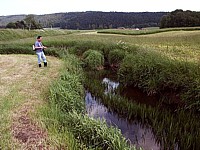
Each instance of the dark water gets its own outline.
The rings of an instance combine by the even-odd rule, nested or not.
[[[86,106],[87,112],[90,117],[98,118],[103,119],[103,117],[106,121],[108,125],[111,125],[116,127],[120,129],[125,138],[129,140],[131,144],[133,144],[137,146],[137,147],[141,147],[146,150],[159,150],[160,148],[159,144],[157,143],[156,142],[154,135],[151,129],[141,124],[137,121],[129,121],[124,118],[119,117],[118,115],[111,112],[102,104],[98,102],[96,98],[88,91],[86,91],[86,98],[85,96]],[[107,88],[105,90],[105,94],[108,93],[109,93],[116,89],[119,85],[119,83],[117,82],[112,81],[107,78],[104,78],[102,82],[107,84]]]

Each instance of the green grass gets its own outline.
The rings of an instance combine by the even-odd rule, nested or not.
[[[119,81],[124,85],[133,85],[141,89],[146,92],[150,95],[167,91],[172,91],[176,93],[177,96],[179,93],[182,101],[183,99],[188,107],[191,104],[197,103],[198,105],[200,98],[200,65],[189,62],[182,61],[170,59],[154,52],[144,51],[140,52],[140,51],[136,54],[128,55],[123,61],[121,65],[118,73],[119,77]]]
[[[31,38],[35,38],[39,35],[45,36],[49,36],[64,35],[74,33],[79,31],[65,30],[31,30],[33,31],[18,29],[1,29],[0,32],[0,41],[8,41],[26,38],[31,37]]]
[[[186,100],[191,101],[195,96],[194,102],[198,105],[197,101],[199,96],[198,90],[193,89],[199,89],[198,78],[195,74],[199,75],[198,74],[198,68],[200,60],[200,31],[172,31],[161,33],[148,35],[134,36],[107,35],[89,34],[78,34],[51,36],[45,37],[44,43],[49,46],[49,50],[46,51],[48,55],[52,55],[56,56],[65,55],[65,51],[68,51],[78,55],[78,56],[82,56],[84,52],[90,49],[94,49],[101,52],[104,56],[105,62],[110,62],[110,65],[112,65],[111,58],[112,51],[117,49],[122,51],[119,52],[133,55],[137,58],[133,60],[139,63],[136,59],[140,58],[139,56],[146,56],[141,52],[146,51],[151,55],[147,61],[153,61],[150,63],[146,63],[148,69],[153,65],[154,69],[160,70],[155,77],[150,79],[151,80],[142,79],[144,84],[148,84],[150,86],[140,86],[145,91],[152,93],[157,92],[159,88],[164,89],[159,85],[164,85],[166,81],[169,82],[174,82],[168,87],[177,91],[176,87],[180,88],[184,86],[186,87],[192,90],[181,90],[184,92],[181,97]],[[0,45],[0,53],[25,53],[30,54],[34,53],[31,49],[31,39],[27,39],[22,42],[16,42],[12,43],[8,42]],[[183,85],[182,81],[186,81],[185,77],[186,77],[184,70],[180,70],[175,73],[179,78],[180,80],[179,84],[178,81],[169,79],[165,80],[167,78],[173,75],[174,73],[173,69],[171,67],[175,68],[179,66],[180,63],[183,63],[182,67],[187,66],[187,72],[194,77],[191,77],[194,82],[187,82]],[[160,60],[162,65],[166,66],[162,69],[152,63],[156,62],[159,63]],[[129,82],[138,85],[140,81],[132,80],[133,78]],[[157,81],[156,77],[166,78],[162,80],[158,79]],[[129,65],[131,66],[131,62],[135,64],[134,61],[130,61]],[[171,62],[176,62],[173,66]],[[176,88],[170,87],[172,84]],[[196,66],[191,68],[188,66]],[[189,27],[188,30],[192,30]],[[191,81],[191,79],[187,80]],[[168,60],[164,61],[161,60]]]
[[[65,66],[59,79],[53,83],[50,88],[49,99],[48,98],[49,104],[49,110],[47,109],[45,113],[48,118],[45,119],[47,130],[55,124],[55,131],[62,127],[63,130],[73,134],[75,139],[68,142],[73,144],[75,141],[82,144],[87,148],[100,149],[114,149],[118,150],[125,149],[130,149],[125,139],[119,130],[113,127],[107,127],[106,123],[98,120],[94,120],[85,115],[84,92],[83,86],[81,82],[82,82],[84,77],[83,72],[80,66],[80,61],[72,55],[68,54],[65,58]],[[135,149],[134,147],[131,149]]]
[[[44,44],[48,46],[49,50],[46,51],[48,55],[53,55],[59,57],[63,57],[69,54],[66,52],[68,51],[82,58],[83,53],[89,49],[93,49],[98,51],[104,55],[105,62],[112,63],[112,61],[120,61],[120,78],[121,82],[135,84],[145,91],[153,94],[155,92],[159,93],[166,89],[175,92],[181,93],[181,98],[185,100],[189,105],[183,108],[199,110],[199,74],[200,52],[200,31],[188,28],[180,31],[170,31],[154,34],[130,36],[129,35],[91,34],[82,34],[78,33],[74,34],[57,34],[50,36],[46,35],[44,38]],[[52,134],[56,137],[59,135],[65,137],[57,141],[55,140],[56,143],[65,143],[66,140],[72,139],[70,143],[72,148],[76,142],[80,143],[79,147],[85,147],[89,148],[89,144],[93,144],[97,141],[89,141],[86,139],[76,140],[78,132],[88,133],[84,125],[92,121],[87,118],[76,115],[80,113],[69,113],[68,118],[64,115],[68,109],[76,109],[76,101],[75,105],[72,100],[77,91],[70,92],[71,89],[77,88],[76,84],[78,79],[76,77],[77,68],[72,66],[79,66],[80,64],[71,65],[71,63],[79,62],[74,56],[72,60],[69,58],[65,61],[69,60],[66,70],[72,73],[71,75],[65,73],[59,81],[59,83],[55,83],[56,86],[52,93],[53,97],[57,102],[50,104],[48,109],[49,113],[55,113],[53,116],[55,123],[50,124],[51,119],[46,112],[48,119],[45,121],[48,129],[52,130]],[[188,136],[187,131],[193,129],[189,128],[190,124],[194,120],[188,120],[184,121],[180,119],[179,124],[170,124],[174,119],[168,119],[164,121],[165,115],[155,116],[148,111],[145,114],[143,109],[141,114],[133,111],[131,105],[128,114],[133,116],[137,115],[141,117],[144,115],[146,117],[151,118],[152,126],[159,124],[161,128],[155,127],[155,128],[160,136],[164,134],[162,131],[166,124],[175,127],[179,133],[184,133],[183,140],[189,148],[191,143],[195,140],[192,134]],[[23,35],[24,40],[17,40],[18,37],[8,40],[2,39],[0,43],[0,54],[20,53],[33,54],[32,48],[31,46],[35,39],[35,36],[30,38],[24,38],[32,35]],[[76,124],[81,126],[80,131],[75,129],[72,132],[62,128],[64,124],[70,128],[70,124],[69,124],[63,120],[71,119],[76,116],[78,124]],[[113,53],[116,49],[120,51],[120,53],[126,54],[124,61]],[[65,78],[68,81],[72,81],[72,85],[65,84]],[[8,34],[6,30],[6,36],[12,37],[11,30]],[[192,118],[189,112],[188,116],[183,115],[183,117],[192,119]],[[182,124],[186,126],[179,130],[178,126]],[[177,135],[177,134],[171,132],[172,128],[168,130],[170,134]],[[65,101],[65,97],[69,97],[69,101]],[[169,137],[163,137],[166,142]],[[26,32],[28,32],[19,30],[22,34]],[[160,111],[156,111],[156,115],[160,113]],[[62,132],[58,132],[61,126]],[[60,116],[61,112],[65,112],[64,114]],[[77,104],[82,109],[82,105]],[[120,108],[116,107],[120,110],[122,106],[120,104]],[[80,95],[76,98],[81,99]],[[95,124],[99,125],[98,120]],[[70,136],[64,136],[65,133]],[[83,84],[79,81],[80,86]],[[169,145],[172,144],[170,139]],[[57,95],[53,93],[57,91]],[[126,103],[122,103],[126,107]],[[55,108],[55,112],[51,111]],[[74,110],[78,112],[82,110]],[[197,126],[195,122],[193,126]],[[102,124],[103,130],[105,130],[103,125]],[[178,140],[173,138],[172,138],[172,140]],[[57,90],[56,87],[60,87]],[[57,104],[63,104],[60,106]],[[82,75],[80,72],[78,74]],[[61,86],[66,86],[65,88]]]
[[[83,53],[83,57],[84,67],[88,67],[86,68],[93,70],[97,70],[101,67],[103,67],[104,63],[104,58],[103,53],[102,55],[99,51],[93,50],[88,50]]]
[[[1,112],[0,119],[0,138],[0,149],[10,149],[14,147],[17,147],[17,144],[12,142],[12,135],[10,131],[11,126],[12,122],[12,117],[10,111],[14,109],[15,107],[21,103],[23,98],[18,93],[19,87],[20,86],[16,84],[9,90],[9,94],[5,96],[0,98],[0,108]]]
[[[0,149],[22,149],[26,144],[23,145],[19,144],[18,140],[13,137],[17,134],[21,132],[20,128],[23,123],[18,121],[20,117],[27,118],[29,113],[21,114],[22,110],[25,112],[28,106],[32,107],[37,106],[39,100],[41,103],[40,95],[43,89],[48,85],[49,81],[53,75],[54,76],[58,66],[56,66],[60,61],[56,59],[51,57],[49,64],[51,65],[51,60],[55,60],[53,66],[52,64],[53,70],[46,69],[46,73],[36,68],[37,64],[36,58],[34,56],[22,55],[0,55],[0,64],[1,68],[0,81],[0,112],[1,112],[0,119],[1,119],[0,124]],[[49,73],[50,75],[48,75],[48,79],[45,75]],[[22,129],[27,129],[24,125]],[[26,111],[33,111],[32,109]],[[44,82],[42,84],[41,80]],[[50,57],[47,57],[48,60]],[[54,72],[54,74],[51,73]],[[23,106],[26,105],[26,107]]]

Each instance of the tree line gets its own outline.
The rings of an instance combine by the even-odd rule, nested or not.
[[[108,12],[92,11],[80,12],[58,13],[54,14],[38,15],[29,15],[25,16],[23,20],[13,22],[9,22],[6,26],[7,28],[11,28],[31,29],[50,28],[75,29],[83,30],[100,29],[113,29],[122,27],[127,28],[135,28],[158,27],[162,28],[183,27],[189,27],[200,26],[200,12],[190,11],[184,11],[180,9],[175,10],[169,13],[165,12]],[[8,19],[9,21],[10,15]]]
[[[188,11],[183,11],[182,9],[178,9],[174,11],[173,11],[170,13],[166,15],[165,15],[161,18],[160,27],[161,28],[165,28],[182,27],[191,27],[200,26],[200,12],[192,11],[186,10]]]
[[[6,26],[6,28],[19,29],[29,29],[27,30],[36,29],[41,29],[42,27],[42,25],[38,22],[36,21],[34,15],[27,15],[25,19],[19,21],[13,22],[8,23]]]
[[[129,28],[135,28],[152,27],[159,26],[160,19],[164,14],[165,16],[166,12],[132,12],[128,13],[124,12],[106,12],[89,11],[85,12],[77,12],[61,13],[42,15],[30,15],[26,16],[26,18],[20,21],[12,22],[9,23],[5,26],[8,28],[26,28],[24,29],[30,28],[30,23],[31,25],[31,29],[41,28],[41,27],[45,28],[49,28],[51,27],[55,28],[70,29],[79,29],[83,30],[100,29],[109,29],[122,27]]]
[[[152,27],[159,26],[160,18],[167,13],[163,12],[141,12],[137,13],[133,12],[129,13],[121,12],[92,12],[88,11],[90,12],[81,12],[77,14],[70,13],[65,15],[63,20],[60,23],[60,27],[64,29],[81,29],[85,30],[98,29],[109,29],[122,27],[129,28],[137,28]]]

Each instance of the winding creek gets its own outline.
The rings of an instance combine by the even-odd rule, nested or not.
[[[146,150],[157,150],[161,149],[160,145],[161,144],[156,141],[156,138],[151,128],[146,126],[147,125],[142,124],[136,120],[131,120],[131,121],[124,118],[116,113],[111,112],[107,107],[98,101],[98,100],[99,99],[92,95],[90,91],[86,91],[85,95],[86,108],[88,116],[95,118],[105,119],[106,123],[110,126],[114,126],[121,130],[122,133],[124,137],[128,140],[131,145],[135,145],[139,148],[140,147]],[[105,93],[105,94],[112,93],[119,85],[119,83],[111,80],[108,78],[104,78],[102,82],[102,83],[106,84]],[[125,93],[130,92],[133,94],[131,96],[135,99],[139,98],[140,96],[140,99],[145,99],[145,98],[149,99],[149,97],[147,96],[143,96],[136,90],[135,92],[126,90]]]

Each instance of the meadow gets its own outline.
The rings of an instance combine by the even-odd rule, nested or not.
[[[194,149],[198,147],[199,133],[199,123],[198,119],[200,107],[200,31],[196,29],[187,28],[189,29],[173,30],[153,29],[147,33],[133,34],[126,31],[127,36],[122,33],[113,34],[110,30],[103,31],[93,32],[73,31],[64,30],[50,31],[0,30],[1,35],[0,46],[0,54],[34,54],[32,48],[36,35],[40,35],[44,36],[44,45],[48,46],[47,55],[58,57],[66,63],[60,72],[60,76],[52,85],[47,93],[47,97],[48,104],[41,108],[39,115],[44,122],[45,126],[54,137],[62,137],[59,141],[63,147],[82,149],[96,148],[103,149],[131,149],[118,129],[107,127],[105,122],[91,119],[85,115],[84,100],[84,85],[91,88],[89,89],[102,98],[102,103],[109,106],[112,111],[116,111],[125,117],[130,118],[138,118],[141,122],[145,122],[152,126],[163,145],[163,149],[174,148],[178,145],[179,149]],[[149,95],[160,95],[158,101],[172,105],[177,102],[181,105],[176,111],[175,117],[170,111],[164,109],[161,114],[160,108],[154,108],[144,105],[133,104],[119,95],[106,97],[101,89],[101,84],[94,84],[99,82],[94,80],[93,84],[87,78],[87,73],[92,70],[96,74],[100,73],[104,67],[116,70],[111,73],[117,76],[122,88],[133,85]]]

